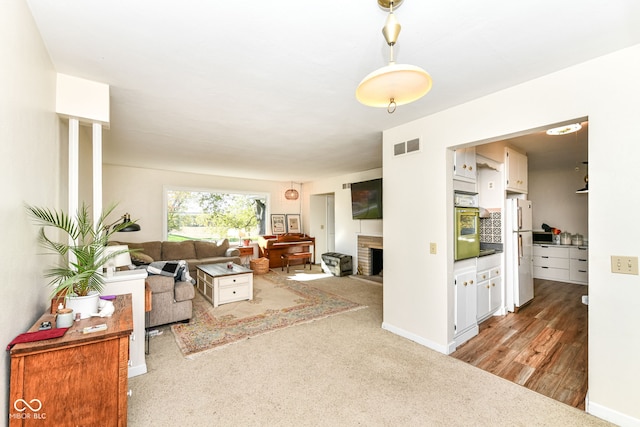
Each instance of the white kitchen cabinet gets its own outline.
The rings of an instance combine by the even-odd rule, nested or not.
[[[584,284],[588,284],[588,248],[583,246],[579,247],[575,247],[564,245],[533,245],[534,261],[534,278],[575,283]]]
[[[476,161],[476,155],[475,146],[470,148],[460,148],[455,150],[454,157],[454,179],[475,183],[477,178]]]
[[[588,284],[588,247],[571,247],[569,255],[570,257],[569,262],[570,270],[569,275],[572,282],[584,284]]]
[[[475,267],[459,271],[454,275],[455,297],[455,335],[463,334],[473,328],[477,328],[476,312],[477,310],[476,270]]]
[[[478,322],[484,320],[499,309],[502,299],[502,277],[501,256],[498,254],[478,258],[478,272],[476,277],[477,285],[476,318]]]
[[[561,281],[569,281],[569,248],[561,246],[541,245],[534,245],[533,250],[534,278]]]
[[[527,156],[509,147],[505,147],[505,176],[506,180],[505,185],[507,191],[519,193],[528,193],[528,160]]]

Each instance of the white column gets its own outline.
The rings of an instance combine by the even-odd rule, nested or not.
[[[93,148],[92,152],[93,156],[93,217],[94,225],[96,225],[102,213],[102,197],[103,199],[102,190],[102,125],[98,123],[93,123],[92,127],[93,129]]]
[[[76,118],[69,118],[69,156],[68,160],[69,164],[68,171],[68,182],[69,186],[68,193],[68,213],[70,217],[74,218],[78,209],[79,197],[79,120]]]

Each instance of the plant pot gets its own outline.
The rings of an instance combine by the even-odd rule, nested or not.
[[[243,239],[242,242],[243,242],[243,246],[250,246],[251,242],[251,240],[249,239]]]
[[[76,313],[80,313],[80,319],[90,318],[91,314],[98,313],[98,309],[99,299],[100,294],[96,291],[90,291],[88,296],[66,296],[66,308],[70,308],[73,309],[73,315],[75,319]]]

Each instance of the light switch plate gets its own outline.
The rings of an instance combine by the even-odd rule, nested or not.
[[[612,273],[625,274],[638,275],[638,257],[632,256],[611,256],[611,269]]]
[[[437,254],[437,244],[435,242],[431,242],[430,245],[430,254]]]

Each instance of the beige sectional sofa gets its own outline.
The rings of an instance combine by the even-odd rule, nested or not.
[[[167,242],[155,241],[135,243],[131,242],[111,241],[110,244],[126,245],[131,249],[139,249],[140,252],[132,253],[131,257],[135,264],[148,263],[156,261],[178,261],[182,260],[187,261],[191,277],[195,279],[197,266],[207,264],[233,262],[241,265],[240,253],[238,249],[230,248],[228,240],[225,239],[219,242],[211,242],[190,240],[179,242]],[[152,327],[191,319],[193,311],[192,301],[195,296],[195,289],[192,283],[177,281],[172,277],[160,275],[150,275],[147,280],[152,292],[152,307],[148,327]]]

